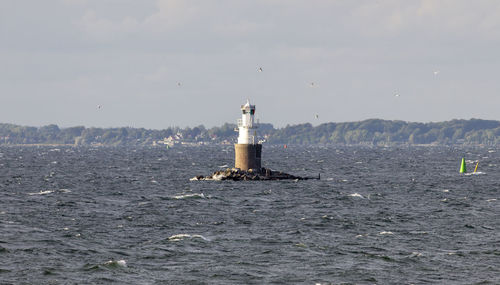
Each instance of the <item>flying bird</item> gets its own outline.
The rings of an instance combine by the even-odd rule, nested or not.
[[[177,82],[177,86],[181,86],[181,82]]]
[[[435,76],[439,74],[440,72],[441,71],[437,70],[433,72]]]
[[[313,82],[311,82],[310,85],[310,87],[315,87],[315,83]]]
[[[317,113],[315,116],[316,119],[319,119],[319,115]]]
[[[258,72],[262,72],[263,71],[262,67],[259,67],[258,70]]]
[[[101,105],[97,105],[97,109],[101,109],[103,107]]]
[[[400,97],[400,94],[397,93],[393,96],[397,97]]]

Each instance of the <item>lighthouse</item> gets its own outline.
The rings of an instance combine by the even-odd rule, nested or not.
[[[257,142],[256,133],[257,126],[254,119],[255,111],[255,105],[251,105],[248,99],[245,105],[241,105],[242,118],[238,120],[238,131],[239,135],[237,144],[235,144],[235,167],[246,171],[250,169],[260,172],[261,168],[261,159],[262,145]]]
[[[234,145],[235,149],[235,168],[216,171],[209,176],[198,175],[190,179],[190,181],[211,180],[231,180],[235,181],[250,180],[282,180],[289,179],[297,180],[320,179],[320,175],[317,177],[304,177],[296,176],[279,171],[275,171],[261,167],[261,162],[262,144],[258,143],[256,130],[258,126],[257,125],[254,118],[255,112],[255,105],[251,105],[248,99],[245,105],[241,105],[242,118],[238,120],[238,128],[234,130],[239,132],[237,143]]]

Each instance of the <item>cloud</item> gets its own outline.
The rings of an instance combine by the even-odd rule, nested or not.
[[[194,19],[198,18],[201,11],[198,1],[170,0],[157,0],[157,6],[158,10],[153,14],[146,18],[143,23],[143,27],[155,31],[167,31],[173,28],[185,25]]]
[[[94,10],[87,10],[83,16],[80,22],[80,24],[85,34],[96,40],[103,41],[111,41],[122,38],[125,36],[136,33],[140,30],[139,23],[137,20],[131,17],[126,17],[119,21],[113,21],[109,19],[103,18],[99,18]]]
[[[88,0],[60,0],[60,2],[66,5],[84,5],[88,3]]]
[[[190,125],[189,120],[209,120],[197,115],[204,110],[174,105],[173,98],[183,98],[178,101],[204,100],[213,108],[230,107],[247,97],[264,102],[269,111],[265,114],[277,123],[302,122],[311,116],[279,114],[273,112],[285,99],[292,108],[314,110],[316,102],[338,109],[326,110],[332,117],[323,119],[352,120],[374,113],[374,107],[359,102],[374,102],[386,115],[398,108],[379,98],[377,94],[391,94],[396,89],[401,90],[406,100],[413,91],[416,106],[429,104],[424,98],[454,94],[469,98],[471,94],[493,94],[498,88],[495,73],[499,60],[497,53],[500,36],[500,1],[480,0],[418,0],[414,1],[378,0],[339,1],[329,0],[265,0],[245,1],[223,0],[49,0],[43,1],[6,1],[0,12],[0,60],[5,67],[0,72],[0,93],[27,97],[36,94],[41,97],[62,95],[78,90],[79,94],[94,94],[115,99],[120,95],[120,103],[135,108],[137,94],[146,94],[156,100],[152,107],[171,106],[172,110],[164,120]],[[439,103],[435,108],[444,110],[438,116],[449,116],[467,109],[452,101],[453,107]],[[427,119],[431,114],[408,108],[407,118]],[[312,96],[307,84],[312,81],[321,83]],[[217,124],[227,120],[222,111],[217,120],[206,124]],[[431,73],[437,69],[443,71],[437,80]],[[115,113],[116,121],[132,118]],[[36,121],[38,114],[22,113]],[[254,72],[259,65],[264,67],[264,73]],[[182,88],[178,88],[176,81],[182,81]],[[314,95],[317,100],[307,100]]]
[[[94,9],[88,9],[80,19],[79,25],[85,35],[92,39],[109,42],[115,40],[119,40],[132,35],[139,35],[143,38],[148,37],[153,37],[170,32],[175,29],[180,29],[195,19],[199,16],[198,6],[192,2],[176,0],[156,0],[156,8],[154,12],[144,17],[134,14],[134,10],[128,10],[129,14],[117,19],[113,19],[105,16],[99,16],[98,12]],[[76,1],[74,0],[65,0],[68,1]]]
[[[148,81],[157,82],[163,82],[169,79],[172,79],[170,78],[174,73],[174,72],[165,66],[160,66],[154,72],[143,75],[143,78]]]
[[[362,34],[375,37],[380,36],[396,36],[406,33],[426,34],[426,36],[441,37],[454,37],[473,36],[489,34],[494,29],[500,26],[500,2],[496,1],[461,1],[451,0],[435,1],[431,0],[411,1],[404,2],[386,0],[388,1],[370,1],[363,4],[353,6],[353,15],[352,19],[363,22],[365,29],[357,29]]]

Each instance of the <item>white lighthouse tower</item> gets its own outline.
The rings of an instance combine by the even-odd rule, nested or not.
[[[255,105],[250,105],[248,98],[246,104],[241,106],[242,118],[238,120],[238,130],[239,134],[238,139],[238,144],[255,144],[256,128],[258,127],[255,123],[254,119],[255,109]]]
[[[238,141],[235,145],[235,168],[238,168],[242,170],[247,170],[252,169],[256,171],[261,171],[261,157],[262,145],[257,143],[256,142],[256,132],[257,126],[254,119],[255,111],[255,105],[251,105],[247,99],[247,103],[241,106],[242,118],[238,120],[238,133],[239,131]]]

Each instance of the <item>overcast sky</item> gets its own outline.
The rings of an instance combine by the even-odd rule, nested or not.
[[[125,126],[161,129],[173,126],[218,126],[226,122],[235,123],[240,116],[239,106],[248,99],[257,106],[257,118],[280,128],[288,124],[356,121],[375,118],[425,122],[475,118],[500,120],[500,1],[476,1],[448,0],[412,1],[258,0],[246,1],[224,0],[0,0],[0,122],[34,126],[57,124],[62,127],[82,125],[89,127],[120,127]]]

